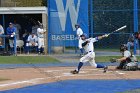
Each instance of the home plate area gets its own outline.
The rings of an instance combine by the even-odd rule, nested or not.
[[[1,93],[5,92],[6,93],[12,93],[10,92],[6,92],[6,90],[13,91],[13,89],[23,89],[30,86],[39,86],[42,84],[43,84],[47,85],[51,83],[55,83],[62,82],[61,84],[63,84],[63,80],[65,82],[72,80],[75,80],[76,83],[76,80],[85,80],[83,81],[90,80],[97,80],[95,81],[102,80],[108,81],[115,80],[113,81],[122,80],[136,80],[140,79],[140,72],[138,71],[122,71],[116,70],[114,66],[109,67],[108,71],[105,73],[103,73],[103,69],[99,69],[93,68],[89,66],[86,66],[82,68],[79,74],[72,74],[69,72],[75,69],[75,67],[53,67],[39,68],[35,67],[31,68],[24,68],[6,69],[2,69],[1,68],[0,73],[1,71],[0,76],[10,79],[9,80],[0,82],[0,90],[3,92],[0,92]],[[23,92],[11,92],[14,93],[25,93]],[[37,92],[28,92],[31,93],[39,93]],[[44,93],[48,93],[46,92],[41,92]],[[54,93],[56,92],[52,92],[50,93]],[[62,93],[64,92],[60,92],[58,93]],[[73,92],[76,93],[78,92]],[[94,93],[96,93],[95,91]]]

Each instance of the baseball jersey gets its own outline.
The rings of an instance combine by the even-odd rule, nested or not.
[[[10,35],[16,32],[16,28],[14,27],[10,28],[9,26],[6,31],[8,35]]]
[[[32,37],[32,35],[29,35],[28,40],[30,42],[37,42],[37,36]]]
[[[124,50],[124,57],[130,57],[131,55],[130,51],[126,50],[125,52]]]
[[[39,28],[37,30],[37,34],[39,38],[44,38],[44,34],[41,34],[45,31],[43,29]]]
[[[96,38],[91,38],[84,40],[84,42],[89,41],[89,43],[88,43],[83,47],[85,50],[85,52],[94,52],[94,44],[93,43],[98,41],[98,40],[97,36]]]
[[[79,38],[83,33],[82,29],[80,28],[78,28],[77,31],[77,33],[76,33]]]

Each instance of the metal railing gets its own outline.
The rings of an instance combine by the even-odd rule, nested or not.
[[[3,38],[3,44],[0,48],[4,48],[5,49],[6,48],[6,44],[5,39],[10,37],[8,36],[10,35],[0,35],[0,38]],[[16,47],[17,49],[16,44],[16,34],[14,37],[14,53],[15,57],[17,54],[17,50]]]

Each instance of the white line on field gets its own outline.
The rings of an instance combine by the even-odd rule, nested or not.
[[[75,70],[73,69],[64,69],[60,70],[47,70],[43,72],[55,72],[64,71]],[[99,70],[97,69],[82,69],[85,70],[90,71],[95,70]]]
[[[116,73],[121,75],[124,74],[126,74],[119,71],[116,71]]]
[[[30,83],[35,84],[36,82],[40,82],[38,81],[45,79],[43,78],[34,78],[36,79],[32,79],[23,81],[14,82],[5,84],[0,84],[0,87],[5,87],[14,85],[23,84],[27,83],[25,84]]]

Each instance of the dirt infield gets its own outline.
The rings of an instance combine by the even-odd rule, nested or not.
[[[0,72],[0,77],[3,78],[7,78],[11,80],[9,80],[0,82],[0,90],[7,90],[11,89],[20,88],[33,85],[41,84],[45,83],[56,82],[65,80],[82,79],[103,79],[107,80],[112,79],[140,79],[140,71],[121,71],[115,70],[115,67],[109,67],[109,71],[108,69],[107,73],[103,73],[103,70],[101,69],[96,69],[89,66],[84,66],[86,67],[83,67],[80,73],[76,75],[69,73],[70,71],[75,69],[75,67],[56,67],[38,68],[24,68],[6,69],[1,69]],[[63,83],[62,84],[63,86]]]

